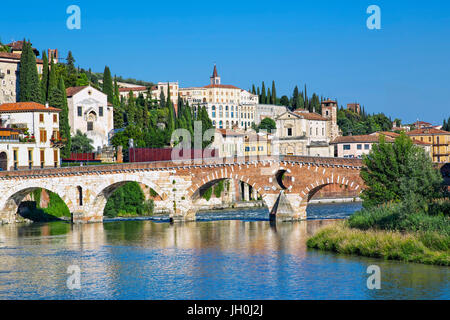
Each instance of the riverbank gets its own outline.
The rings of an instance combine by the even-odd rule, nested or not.
[[[347,221],[342,221],[330,226],[326,226],[307,240],[307,246],[311,248],[343,254],[357,255],[375,258],[381,258],[385,260],[397,260],[405,262],[412,262],[435,265],[450,266],[450,237],[447,235],[442,235],[436,232],[408,232],[404,233],[396,231],[384,231],[371,229],[365,230],[350,228]]]

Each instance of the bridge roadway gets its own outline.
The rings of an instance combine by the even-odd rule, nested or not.
[[[229,179],[243,182],[255,188],[273,215],[277,220],[289,221],[306,219],[306,209],[308,202],[315,193],[326,185],[337,184],[353,190],[362,190],[363,182],[359,175],[362,161],[358,159],[328,158],[297,156],[266,156],[264,157],[238,157],[227,159],[179,160],[175,161],[105,165],[0,172],[0,223],[12,223],[24,220],[17,214],[20,204],[26,196],[35,189],[41,188],[57,193],[70,209],[73,223],[99,222],[103,221],[103,212],[108,198],[117,188],[128,182],[134,181],[150,187],[158,193],[174,221],[186,221],[195,220],[195,212],[193,202],[201,196],[205,190],[219,181]]]

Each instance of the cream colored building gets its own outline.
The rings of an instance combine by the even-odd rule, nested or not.
[[[59,114],[61,110],[33,102],[20,102],[18,103],[8,103],[0,105],[0,168],[3,170],[18,170],[36,168],[58,167],[60,164],[60,152],[61,140],[59,130]]]
[[[100,91],[90,86],[85,86],[81,87],[73,87],[67,88],[67,92],[69,115],[69,123],[72,136],[79,130],[93,140],[92,144],[96,150],[109,145],[109,136],[114,128],[113,117],[113,107],[107,101],[107,95]]]
[[[322,115],[312,112],[302,110],[293,112],[288,111],[280,115],[275,119],[277,126],[277,139],[273,142],[278,145],[277,149],[280,154],[287,155],[299,155],[310,156],[333,157],[334,150],[330,143],[340,133],[337,124],[337,105],[334,101],[328,100],[322,103]]]
[[[14,53],[0,52],[0,104],[5,103],[12,103],[17,102],[19,94],[19,69],[21,54],[21,50],[19,53],[15,52]],[[38,74],[42,74],[43,64],[42,60],[37,59],[37,64]]]
[[[179,96],[193,108],[195,113],[198,112],[198,107],[205,107],[212,122],[215,127],[221,129],[229,129],[233,128],[248,129],[255,123],[256,115],[256,106],[258,103],[258,96],[232,85],[225,85],[221,84],[221,79],[218,74],[216,66],[214,66],[213,74],[210,78],[210,84],[203,87],[197,87],[183,88],[179,90]]]

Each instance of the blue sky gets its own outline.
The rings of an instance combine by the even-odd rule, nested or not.
[[[235,0],[219,1],[58,1],[6,1],[1,3],[0,38],[4,42],[29,38],[37,49],[58,48],[63,56],[72,50],[78,66],[101,72],[107,64],[114,74],[150,81],[179,81],[182,87],[207,85],[215,62],[223,83],[236,85],[248,90],[253,83],[276,81],[278,95],[291,94],[295,85],[308,86],[308,93],[316,92],[324,97],[337,98],[341,105],[356,101],[365,106],[368,112],[383,112],[394,119],[398,117],[409,123],[418,119],[439,124],[450,115],[450,2],[433,0],[423,1],[336,0],[296,1]],[[366,26],[367,6],[377,4],[381,9],[381,30],[369,30]],[[67,7],[74,4],[81,8],[81,30],[66,29]]]

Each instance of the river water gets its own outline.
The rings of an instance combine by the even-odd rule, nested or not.
[[[169,225],[164,218],[159,221],[137,220],[106,221],[102,224],[72,225],[62,222],[40,224],[0,226],[0,299],[360,299],[450,299],[449,268],[379,260],[353,256],[347,256],[307,249],[305,240],[320,227],[336,221],[329,219],[346,217],[359,208],[359,204],[309,205],[308,214],[311,220],[295,223],[279,223],[272,227],[267,219],[268,213],[266,209],[213,212],[199,214],[199,222]],[[368,276],[367,267],[371,265],[378,265],[381,270],[381,290],[369,290],[366,284]],[[70,265],[80,269],[80,289],[70,290],[67,285]]]

